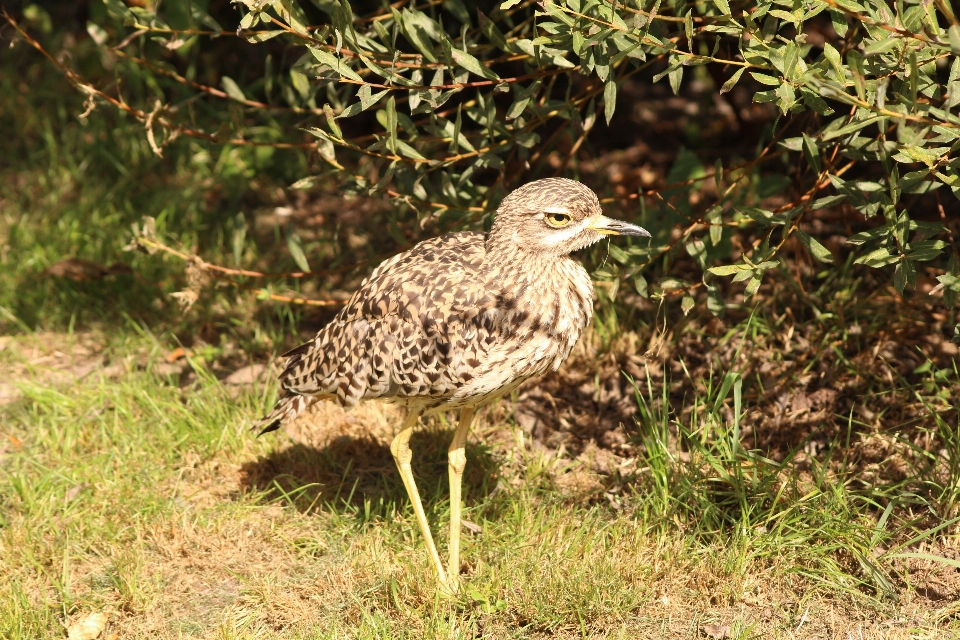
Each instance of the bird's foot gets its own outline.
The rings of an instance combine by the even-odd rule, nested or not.
[[[448,574],[444,580],[438,581],[437,588],[438,594],[445,599],[455,599],[461,594],[460,581],[449,575]]]

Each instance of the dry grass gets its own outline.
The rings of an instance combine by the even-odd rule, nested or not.
[[[915,518],[922,492],[885,513],[876,492],[893,491],[880,473],[874,493],[858,491],[853,476],[824,482],[816,470],[830,467],[824,450],[807,448],[807,459],[727,458],[687,445],[702,414],[693,400],[662,414],[674,391],[643,357],[638,336],[622,336],[606,344],[596,334],[560,374],[487,411],[468,449],[467,519],[483,527],[464,541],[466,592],[458,601],[442,600],[435,591],[423,547],[386,446],[399,417],[391,407],[369,403],[350,413],[322,405],[282,436],[256,439],[245,429],[270,398],[265,386],[220,384],[199,357],[183,372],[166,361],[172,349],[140,338],[105,345],[102,337],[51,335],[8,338],[0,355],[17,393],[2,410],[0,614],[4,638],[62,637],[64,625],[93,610],[109,613],[104,637],[289,638],[312,637],[670,637],[913,638],[957,633],[958,573],[954,567],[923,558],[886,558],[884,551],[931,526],[934,516]],[[415,439],[415,469],[436,530],[446,524],[445,449],[449,435],[438,418]],[[646,372],[638,423],[623,421],[599,437],[587,436],[579,416],[590,396],[600,409],[597,425],[627,409],[616,371],[632,364]],[[751,494],[766,511],[734,513],[710,464],[757,470]],[[876,433],[864,433],[852,459],[896,455],[902,437],[880,426]],[[943,536],[948,527],[900,551],[960,559],[956,536]],[[658,432],[657,415],[668,415],[665,448],[674,461],[662,466],[650,438]],[[764,412],[748,402],[744,425],[761,425]],[[765,497],[774,476],[781,479],[778,498]],[[592,395],[587,393],[584,371],[597,371]],[[666,493],[655,479],[660,473],[671,477]],[[555,412],[536,412],[552,399]],[[711,507],[724,517],[710,521]]]

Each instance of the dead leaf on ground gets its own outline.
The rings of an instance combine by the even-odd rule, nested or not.
[[[106,626],[107,620],[107,614],[100,612],[96,612],[80,616],[74,619],[67,628],[68,640],[94,640],[100,636]]]
[[[171,363],[175,362],[180,359],[186,357],[194,355],[191,351],[187,350],[182,347],[178,347],[173,350],[165,357],[166,361]]]
[[[65,496],[65,500],[67,503],[71,502],[88,486],[84,483],[80,483],[72,487],[66,492]]]
[[[254,364],[244,367],[232,373],[224,379],[224,383],[230,385],[250,385],[262,380],[267,369],[266,365],[260,364]]]
[[[731,630],[730,625],[713,624],[701,625],[701,632],[711,638],[718,640],[729,638],[731,637]]]

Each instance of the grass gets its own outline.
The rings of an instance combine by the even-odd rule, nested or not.
[[[181,262],[125,250],[131,224],[150,214],[162,235],[217,262],[278,271],[295,269],[275,207],[290,204],[276,193],[306,171],[306,157],[295,154],[268,156],[182,141],[153,157],[140,124],[99,109],[82,125],[83,100],[54,83],[39,59],[10,57],[0,75],[0,118],[17,113],[15,151],[0,167],[0,504],[0,638],[56,638],[89,613],[107,613],[103,638],[449,638],[702,638],[943,637],[960,634],[957,519],[960,481],[960,377],[956,352],[942,337],[954,320],[932,302],[891,297],[888,284],[848,262],[820,273],[786,260],[754,311],[733,294],[727,320],[664,311],[628,293],[616,304],[601,299],[592,334],[565,368],[486,411],[467,448],[466,519],[482,528],[464,539],[465,591],[457,600],[438,597],[418,530],[386,445],[400,417],[388,407],[365,404],[349,415],[323,406],[288,433],[256,439],[247,428],[276,394],[269,374],[254,384],[230,384],[226,375],[248,364],[264,364],[327,317],[259,301],[230,288],[206,287],[196,307],[183,314],[168,295],[188,285]],[[333,216],[309,198],[297,206],[321,221],[301,226],[306,253],[342,265],[398,248],[403,238],[379,238],[385,213],[360,201]],[[438,417],[413,439],[417,478],[442,552],[445,548],[447,423]],[[362,272],[299,285],[318,296],[351,289]],[[115,270],[62,276],[53,267],[72,257]],[[72,53],[79,66],[93,55],[81,42]]]
[[[831,472],[829,459],[802,474],[790,456],[779,463],[734,445],[732,429],[713,411],[723,387],[690,401],[696,421],[678,422],[662,411],[651,386],[637,391],[640,417],[634,435],[643,444],[637,471],[617,478],[616,488],[590,500],[556,483],[578,463],[494,435],[511,426],[487,421],[468,453],[466,518],[482,526],[482,533],[465,538],[466,591],[455,601],[437,595],[419,533],[386,449],[394,415],[370,404],[355,417],[327,412],[309,430],[318,441],[252,437],[246,428],[268,403],[274,389],[223,385],[197,360],[192,384],[157,372],[171,346],[137,336],[114,341],[96,356],[116,360],[133,353],[141,366],[97,371],[68,386],[51,386],[47,367],[28,364],[46,355],[90,352],[74,338],[25,335],[5,343],[2,365],[18,372],[23,398],[3,408],[4,454],[0,461],[0,567],[0,635],[11,638],[60,637],[64,622],[90,610],[110,613],[107,631],[126,637],[677,637],[696,637],[711,624],[729,627],[730,637],[841,637],[861,631],[868,637],[936,637],[959,632],[954,602],[929,602],[903,581],[926,572],[951,576],[940,562],[889,558],[898,546],[945,557],[951,543],[877,502]],[[446,524],[444,453],[450,432],[432,422],[416,441],[416,468],[435,530]],[[690,444],[687,458],[674,446],[677,436]]]

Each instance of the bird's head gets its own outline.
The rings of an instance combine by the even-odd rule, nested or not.
[[[607,236],[627,236],[650,237],[649,233],[641,227],[603,216],[598,198],[592,190],[578,181],[562,178],[549,178],[528,183],[509,193],[499,206],[488,241],[499,247],[542,254],[562,256],[591,245]]]

